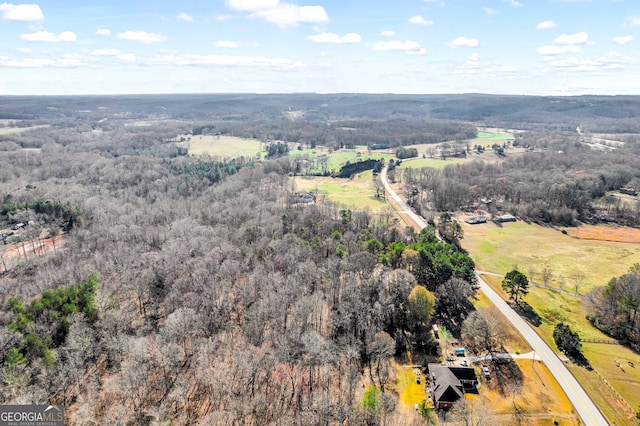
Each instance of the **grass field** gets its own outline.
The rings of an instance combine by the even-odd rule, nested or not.
[[[640,405],[640,355],[623,346],[599,343],[583,342],[583,353],[596,371],[591,371],[571,363],[566,364],[611,423],[621,425],[634,425],[633,412],[624,402],[637,409]],[[530,293],[523,299],[532,306],[542,319],[542,324],[535,330],[554,350],[558,350],[552,338],[554,325],[560,321],[567,323],[584,339],[612,340],[608,336],[591,326],[587,319],[582,299],[538,288],[530,288]],[[485,281],[506,299],[507,295],[500,288],[501,277],[484,276]],[[617,366],[613,360],[619,361],[622,368]],[[629,360],[635,367],[628,365]]]
[[[424,168],[428,167],[438,169],[443,169],[449,165],[463,163],[470,160],[463,158],[448,158],[444,160],[437,158],[423,158],[407,161],[402,162],[401,167],[402,169],[411,168]]]
[[[359,151],[334,151],[330,153],[326,150],[316,149],[311,149],[290,151],[290,157],[301,156],[307,156],[313,159],[317,159],[323,156],[327,156],[327,171],[332,172],[338,172],[343,165],[348,161],[352,163],[355,162],[368,159],[379,159],[383,158],[387,163],[390,159],[395,159],[395,155],[390,153]],[[319,163],[312,171],[319,172],[323,171]]]
[[[559,277],[564,277],[567,289],[572,291],[572,277],[579,273],[585,274],[584,284],[580,288],[581,293],[593,287],[606,284],[611,278],[626,273],[633,264],[640,262],[640,245],[626,242],[577,239],[553,229],[527,223],[520,221],[498,225],[491,223],[472,225],[465,224],[461,214],[458,218],[464,232],[463,247],[469,251],[478,269],[503,274],[511,270],[515,265],[533,281],[540,282],[539,272],[547,265],[552,272],[551,286],[558,287]],[[600,238],[606,238],[606,229],[602,228],[600,232]],[[537,272],[532,278],[530,274],[532,266]]]
[[[4,135],[23,132],[26,131],[44,127],[50,127],[47,125],[36,125],[38,126],[24,127],[0,127],[0,135]]]
[[[233,158],[243,156],[254,157],[260,152],[261,146],[261,142],[257,140],[226,136],[207,136],[200,135],[193,136],[188,144],[188,150],[190,155],[202,155],[207,154],[213,157]]]
[[[354,209],[359,210],[369,210],[372,212],[382,212],[392,209],[385,200],[374,198],[375,191],[373,183],[372,171],[367,171],[354,176],[352,179],[348,179],[325,177],[294,177],[296,190],[306,190],[312,192],[317,192],[321,197],[324,196],[328,201]]]
[[[478,132],[476,140],[477,139],[483,139],[502,140],[513,139],[514,137],[512,133],[500,132],[496,133],[484,132]]]

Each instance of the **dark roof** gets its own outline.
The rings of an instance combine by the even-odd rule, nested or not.
[[[467,381],[473,381],[477,380],[474,369],[470,367],[448,367],[449,369],[457,379]]]
[[[434,382],[434,395],[437,402],[454,402],[463,397],[462,385],[459,380],[447,366],[443,366],[436,364],[430,364],[428,365],[430,375]]]
[[[467,367],[451,367],[438,364],[428,364],[429,377],[434,381],[434,397],[437,402],[455,402],[464,396],[462,381],[476,381],[475,369]]]

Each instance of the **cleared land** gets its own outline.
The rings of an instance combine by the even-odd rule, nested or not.
[[[556,230],[522,222],[497,225],[490,223],[479,225],[462,224],[465,234],[462,244],[471,254],[480,269],[503,273],[512,269],[515,264],[528,276],[530,264],[537,271],[532,281],[540,283],[539,273],[546,265],[554,273],[550,286],[558,288],[560,275],[566,278],[564,290],[575,291],[571,275],[581,271],[585,276],[584,283],[580,288],[581,294],[596,286],[604,285],[611,278],[625,273],[631,265],[640,261],[638,246],[640,233],[634,229],[605,225],[589,226],[567,229],[567,236]],[[636,424],[633,411],[640,407],[640,356],[624,346],[613,344],[583,342],[583,352],[595,370],[589,371],[583,367],[567,365],[611,423],[619,424]],[[524,300],[531,305],[542,321],[536,330],[552,348],[556,348],[552,336],[556,322],[563,321],[569,324],[584,339],[607,341],[613,340],[593,327],[586,318],[587,313],[580,298],[544,289],[532,287]],[[485,280],[496,290],[500,291],[501,278],[485,276]],[[570,236],[574,232],[578,234],[578,238]],[[622,368],[618,367],[614,361],[619,361]]]
[[[295,186],[296,190],[305,190],[319,194],[321,203],[323,197],[328,201],[354,209],[359,210],[368,210],[379,213],[387,210],[391,211],[389,204],[383,199],[378,199],[374,197],[375,192],[371,170],[354,176],[352,179],[346,179],[326,177],[295,177]]]
[[[583,342],[583,353],[595,370],[590,371],[583,367],[575,365],[567,361],[566,365],[605,415],[610,422],[620,425],[635,425],[634,412],[640,404],[640,355],[621,345],[601,343]],[[582,304],[582,299],[538,288],[530,288],[530,293],[523,299],[531,305],[540,317],[542,322],[535,330],[547,344],[557,351],[552,335],[556,322],[563,321],[568,324],[584,339],[607,341],[613,340],[593,327],[586,318],[587,313]],[[501,278],[484,275],[484,280],[507,300],[508,295],[501,290]],[[622,368],[617,366],[613,360],[619,361]],[[630,367],[629,360],[634,366]]]
[[[49,127],[49,125],[35,125],[37,126],[23,127],[0,127],[0,135],[4,135],[16,133],[20,133],[26,131],[36,129],[38,128]]]
[[[298,156],[305,156],[311,159],[314,163],[309,171],[314,172],[322,172],[321,160],[326,159],[326,170],[329,172],[338,172],[342,166],[348,162],[352,163],[369,159],[383,159],[387,162],[392,159],[396,158],[394,154],[377,151],[356,150],[342,151],[334,151],[330,153],[325,147],[319,147],[312,149],[290,151],[290,155],[293,159]]]
[[[504,140],[513,139],[514,137],[512,133],[502,132],[485,132],[479,131],[476,139],[485,139],[500,140]]]
[[[214,157],[233,158],[242,156],[251,157],[257,156],[261,150],[262,144],[259,140],[242,138],[227,136],[207,136],[200,135],[196,136],[192,136],[189,142],[186,143],[190,155],[202,155],[206,154]]]
[[[514,265],[518,265],[519,269],[536,282],[540,282],[538,275],[546,265],[550,268],[554,277],[551,281],[551,285],[557,287],[560,277],[564,277],[567,289],[571,290],[573,276],[580,273],[585,275],[584,283],[580,288],[580,294],[593,287],[606,284],[611,278],[626,273],[634,263],[640,263],[640,248],[637,244],[613,241],[578,239],[560,232],[554,229],[526,223],[521,221],[498,225],[491,223],[472,225],[464,223],[465,215],[460,215],[456,218],[461,223],[464,232],[463,247],[469,251],[478,269],[503,274],[513,269]],[[603,239],[608,235],[603,227],[600,232]],[[537,272],[531,277],[531,266]]]

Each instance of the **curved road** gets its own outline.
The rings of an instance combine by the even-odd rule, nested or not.
[[[476,271],[480,289],[491,302],[498,308],[525,339],[535,352],[535,356],[542,360],[560,385],[586,426],[603,426],[609,424],[581,386],[554,352],[520,316],[483,280],[480,274]],[[408,205],[399,197],[391,187],[387,179],[387,168],[385,167],[381,174],[381,180],[387,192],[400,207],[408,215],[421,227],[426,227],[424,220],[412,211]]]

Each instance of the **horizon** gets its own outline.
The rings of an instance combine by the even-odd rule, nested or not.
[[[417,94],[478,94],[526,96],[640,95],[640,57],[635,46],[640,28],[640,6],[622,0],[487,0],[481,3],[471,0],[408,0],[400,7],[381,0],[301,0],[295,3],[284,0],[226,0],[209,4],[188,0],[177,4],[144,0],[134,3],[121,1],[40,0],[36,3],[0,3],[1,68],[0,95],[98,95],[227,93],[284,94],[308,93]]]

